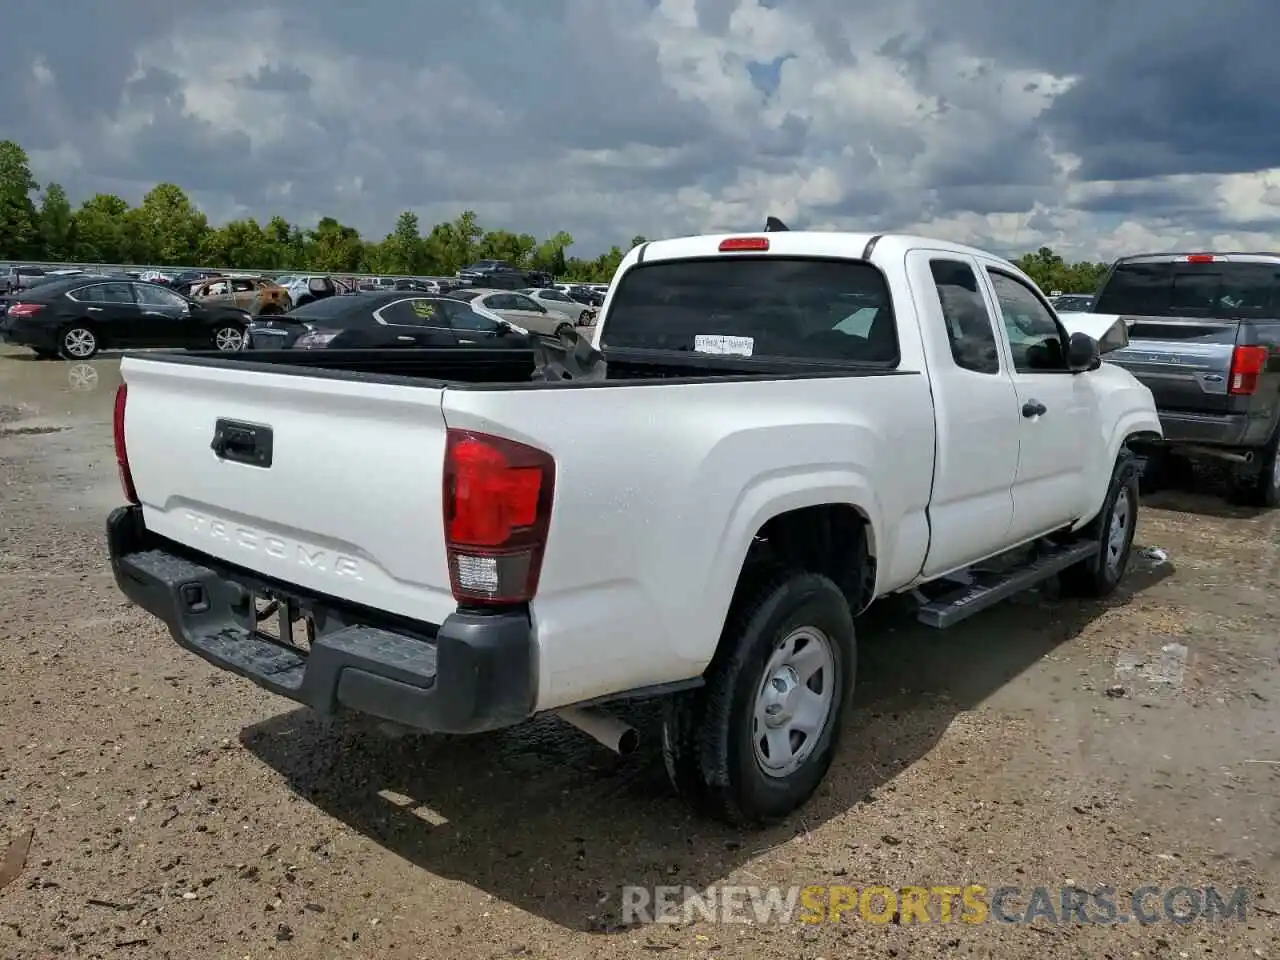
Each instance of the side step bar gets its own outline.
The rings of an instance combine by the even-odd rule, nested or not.
[[[1088,540],[1066,545],[1041,546],[1037,556],[1026,564],[1001,574],[978,575],[973,583],[922,605],[918,613],[919,622],[938,629],[950,627],[1012,596],[1025,591],[1095,553],[1099,547],[1096,541]]]

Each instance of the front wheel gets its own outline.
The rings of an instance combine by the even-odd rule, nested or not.
[[[571,336],[575,334],[574,327],[568,323],[562,323],[556,327],[555,333],[557,337],[562,338],[566,336]]]
[[[669,776],[678,791],[712,816],[733,825],[757,827],[779,820],[806,803],[821,784],[832,762],[844,710],[852,690],[856,667],[856,645],[851,612],[840,589],[828,578],[809,573],[783,572],[751,585],[734,604],[704,686],[669,699],[664,715],[663,754]]]
[[[1139,483],[1137,463],[1132,454],[1125,451],[1117,461],[1102,508],[1097,516],[1084,530],[1084,536],[1097,542],[1096,551],[1084,560],[1062,572],[1060,579],[1064,592],[1077,596],[1101,598],[1113,592],[1126,572],[1136,528],[1139,502]]]
[[[76,324],[64,329],[59,342],[59,355],[65,359],[74,360],[89,360],[99,352],[99,344],[95,332],[86,325]]]
[[[227,325],[216,329],[213,338],[215,348],[221,352],[235,352],[243,349],[245,337],[244,332],[239,326]]]

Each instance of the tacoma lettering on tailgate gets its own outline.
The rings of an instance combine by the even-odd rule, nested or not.
[[[229,544],[248,553],[260,553],[275,559],[289,561],[311,570],[357,581],[363,580],[359,560],[349,556],[258,531],[241,525],[210,517],[188,510],[185,517],[192,530],[198,535]]]

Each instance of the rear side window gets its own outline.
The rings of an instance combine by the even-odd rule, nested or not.
[[[352,304],[351,299],[339,297],[330,297],[325,299],[315,300],[297,307],[287,313],[291,318],[295,318],[300,321],[330,321],[343,316],[352,311]]]
[[[1098,313],[1216,319],[1274,318],[1280,315],[1280,264],[1264,262],[1235,262],[1218,261],[1205,263],[1167,262],[1119,263],[1099,295],[1094,310]]]
[[[859,261],[777,257],[736,257],[657,262],[636,266],[624,275],[614,293],[601,344],[612,347],[672,350],[791,359],[857,362],[884,367],[897,366],[899,351],[891,299],[885,280],[875,267]]]
[[[991,318],[984,298],[978,287],[977,277],[969,265],[961,261],[945,260],[930,260],[930,269],[936,287],[953,357],[957,365],[962,368],[985,374],[998,374],[1000,369],[998,351]]]

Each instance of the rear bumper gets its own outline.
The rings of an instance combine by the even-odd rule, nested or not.
[[[22,318],[4,315],[0,315],[0,342],[6,342],[13,345],[26,347],[43,351],[56,351],[58,344],[58,331],[51,324],[29,321]]]
[[[1271,424],[1265,419],[1243,412],[1219,414],[1158,410],[1164,437],[1162,441],[1154,441],[1150,444],[1169,449],[1184,446],[1191,446],[1236,450],[1264,447],[1272,436]]]
[[[285,585],[268,582],[208,556],[196,555],[147,532],[139,507],[120,507],[110,514],[106,526],[112,568],[118,586],[131,600],[166,623],[176,643],[216,666],[247,678],[267,690],[328,714],[342,707],[426,732],[471,733],[514,725],[532,715],[536,690],[536,658],[531,624],[526,613],[478,614],[455,612],[442,625],[373,623],[377,616],[332,599],[299,594]],[[290,600],[315,620],[317,634],[306,651],[255,631],[254,593]]]

